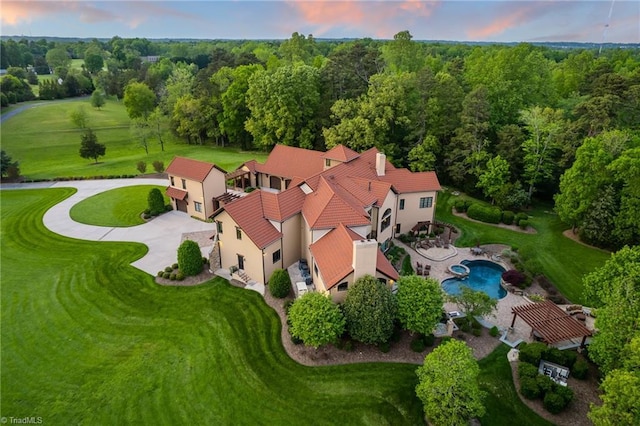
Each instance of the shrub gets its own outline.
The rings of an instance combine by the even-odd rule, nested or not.
[[[519,362],[518,365],[518,372],[520,379],[525,378],[535,378],[539,375],[538,368],[526,362]]]
[[[531,343],[523,343],[520,349],[519,355],[519,359],[524,362],[527,362],[537,367],[541,359],[547,348],[546,345],[540,342],[535,342]]]
[[[521,213],[517,213],[514,218],[514,223],[518,225],[521,220],[525,220],[528,219],[528,215],[525,213],[519,212]]]
[[[178,271],[176,274],[176,280],[180,281],[184,280],[185,276],[184,275],[181,271]]]
[[[304,295],[298,299],[293,303],[288,311],[288,319],[290,323],[289,330],[291,334],[300,338],[305,344],[316,348],[323,345],[336,342],[345,331],[345,320],[340,308],[327,297],[317,292],[312,292]]]
[[[152,164],[154,169],[157,173],[161,173],[164,172],[164,164],[162,161],[156,160],[155,162],[154,160]]]
[[[163,269],[161,272],[160,270],[157,274],[158,277],[162,277],[165,271]]]
[[[202,271],[203,265],[202,265],[200,248],[196,242],[190,240],[186,240],[178,247],[178,263],[180,271],[186,276],[198,275]]]
[[[176,280],[176,275],[175,273],[171,273],[170,276],[170,280]]]
[[[552,379],[545,375],[538,375],[536,378],[537,383],[541,393],[541,395],[543,395],[548,392],[552,390],[557,386],[553,381]]]
[[[524,230],[525,228],[526,230],[529,225],[529,221],[525,219],[518,221],[518,223],[519,227]]]
[[[465,212],[467,208],[467,206],[464,200],[456,200],[454,204],[454,205],[456,212],[461,213]]]
[[[280,269],[276,269],[271,276],[268,283],[269,290],[272,296],[279,298],[283,298],[289,295],[291,288],[291,280],[286,270]]]
[[[431,347],[434,345],[435,341],[435,336],[431,333],[424,336],[423,335],[423,340],[425,344],[425,346],[430,347]]]
[[[478,320],[474,317],[471,318],[471,323],[472,329],[476,330],[480,330],[482,327],[482,326]]]
[[[170,273],[172,272],[174,268],[170,266],[166,266],[168,267],[165,267],[164,272],[168,272]]]
[[[408,256],[405,256],[402,262],[402,266],[400,275],[412,275],[414,274],[414,270],[412,266],[412,260],[410,255],[406,255]]]
[[[520,379],[520,391],[523,396],[528,399],[536,399],[541,396],[541,392],[536,379],[537,378],[525,377]]]
[[[147,168],[147,166],[146,162],[142,161],[138,161],[136,165],[137,170],[142,174],[143,174],[146,172]]]
[[[164,272],[163,274],[163,278],[168,279],[169,279],[171,274],[168,272]]]
[[[202,259],[203,266],[204,264],[208,264],[209,263],[209,259],[208,258],[203,256]]]
[[[515,215],[514,212],[510,211],[503,211],[502,214],[502,222],[507,225],[512,225],[514,220]]]
[[[493,337],[497,337],[499,333],[499,329],[495,326],[494,326],[489,330],[489,334]]]
[[[149,211],[152,216],[155,216],[159,214],[164,211],[165,207],[164,206],[164,199],[161,192],[158,188],[154,188],[150,190],[147,198]]]
[[[482,329],[480,328],[473,328],[472,330],[472,334],[477,337],[481,336],[482,334]]]
[[[422,337],[418,336],[412,340],[410,346],[412,350],[413,351],[419,353],[423,352],[425,349],[425,343]]]
[[[553,414],[557,414],[564,410],[573,399],[573,391],[567,387],[558,386],[554,388],[554,390],[546,393],[543,400],[543,403],[546,410]]]
[[[471,325],[467,322],[466,322],[460,326],[460,330],[464,332],[469,333],[471,330]]]
[[[566,351],[562,351],[564,355],[565,360],[565,364],[562,364],[568,367],[570,369],[574,368],[574,366],[577,360],[578,355],[577,352],[569,350],[564,350]]]
[[[583,359],[578,359],[571,370],[571,374],[574,378],[582,380],[587,378],[588,373],[589,369],[589,365],[587,361]]]
[[[519,271],[515,270],[511,270],[505,271],[501,276],[504,281],[512,285],[518,286],[525,281],[525,275]]]
[[[493,207],[486,207],[476,203],[471,205],[467,210],[467,214],[470,218],[478,220],[483,222],[496,224],[500,223],[502,215],[500,209]]]

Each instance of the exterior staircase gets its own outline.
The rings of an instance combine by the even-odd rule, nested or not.
[[[246,274],[244,270],[238,270],[237,274],[242,280],[243,281],[247,284],[253,280]]]

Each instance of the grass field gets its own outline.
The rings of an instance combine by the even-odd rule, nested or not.
[[[510,348],[503,344],[486,357],[479,361],[481,372],[479,379],[481,389],[488,394],[484,401],[487,411],[484,417],[480,419],[482,425],[503,426],[521,425],[534,426],[551,426],[552,424],[531,411],[519,398],[513,383],[511,368],[506,356]]]
[[[449,192],[439,193],[436,216],[438,220],[454,224],[462,231],[462,235],[456,242],[457,246],[472,246],[478,243],[483,244],[496,243],[517,246],[520,251],[539,261],[545,275],[549,277],[559,290],[574,303],[586,303],[582,297],[582,278],[585,274],[602,265],[610,257],[609,253],[582,245],[563,236],[562,232],[567,228],[555,214],[549,213],[551,207],[539,206],[528,213],[530,217],[530,223],[536,230],[537,234],[529,234],[508,230],[485,224],[470,221],[453,215],[451,211],[454,203],[457,198]]]
[[[372,364],[311,368],[294,363],[285,353],[280,342],[280,324],[276,314],[257,293],[232,287],[221,278],[198,287],[164,287],[156,285],[150,276],[128,265],[147,250],[140,244],[77,241],[54,234],[43,227],[42,216],[49,207],[72,194],[72,189],[41,190],[1,191],[1,340],[2,417],[42,416],[45,424],[336,424],[423,424],[421,406],[414,393],[416,365],[401,364]]]
[[[145,222],[141,217],[141,213],[148,208],[147,198],[150,190],[153,188],[159,188],[164,195],[166,205],[170,202],[164,191],[165,187],[149,185],[138,185],[114,189],[97,194],[82,201],[76,204],[71,208],[70,213],[71,218],[78,222],[91,225],[121,227],[127,227],[141,224]]]
[[[38,179],[60,177],[138,174],[136,167],[137,161],[145,161],[148,165],[148,171],[152,171],[152,163],[156,160],[163,161],[166,167],[174,156],[182,156],[215,163],[230,172],[243,162],[253,158],[263,162],[267,154],[252,152],[241,152],[236,149],[186,144],[175,139],[170,134],[166,135],[165,152],[161,151],[160,145],[154,140],[149,143],[149,155],[139,146],[130,133],[129,125],[130,121],[123,104],[110,100],[102,110],[96,110],[90,106],[90,100],[83,101],[55,103],[37,106],[8,119],[1,125],[1,137],[3,149],[15,160],[20,162],[21,173],[29,179]],[[77,109],[80,105],[84,106],[89,116],[89,124],[96,132],[99,143],[106,145],[106,155],[96,164],[79,156],[81,131],[73,126],[69,117],[70,112]]]

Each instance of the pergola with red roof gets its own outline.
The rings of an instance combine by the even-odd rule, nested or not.
[[[534,303],[512,307],[512,312],[514,315],[511,327],[513,327],[518,316],[521,318],[532,328],[533,332],[538,334],[546,344],[552,344],[576,338],[582,338],[580,346],[584,348],[585,342],[587,337],[591,336],[591,331],[576,319],[552,302],[547,300],[541,303]]]

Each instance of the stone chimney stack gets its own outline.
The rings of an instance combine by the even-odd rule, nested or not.
[[[360,278],[361,276],[368,275],[375,276],[377,256],[378,244],[375,239],[370,239],[366,240],[359,240],[353,241],[353,259],[352,264],[354,271],[354,280]]]
[[[384,176],[385,174],[386,159],[386,155],[380,152],[376,154],[376,170],[377,176]]]

